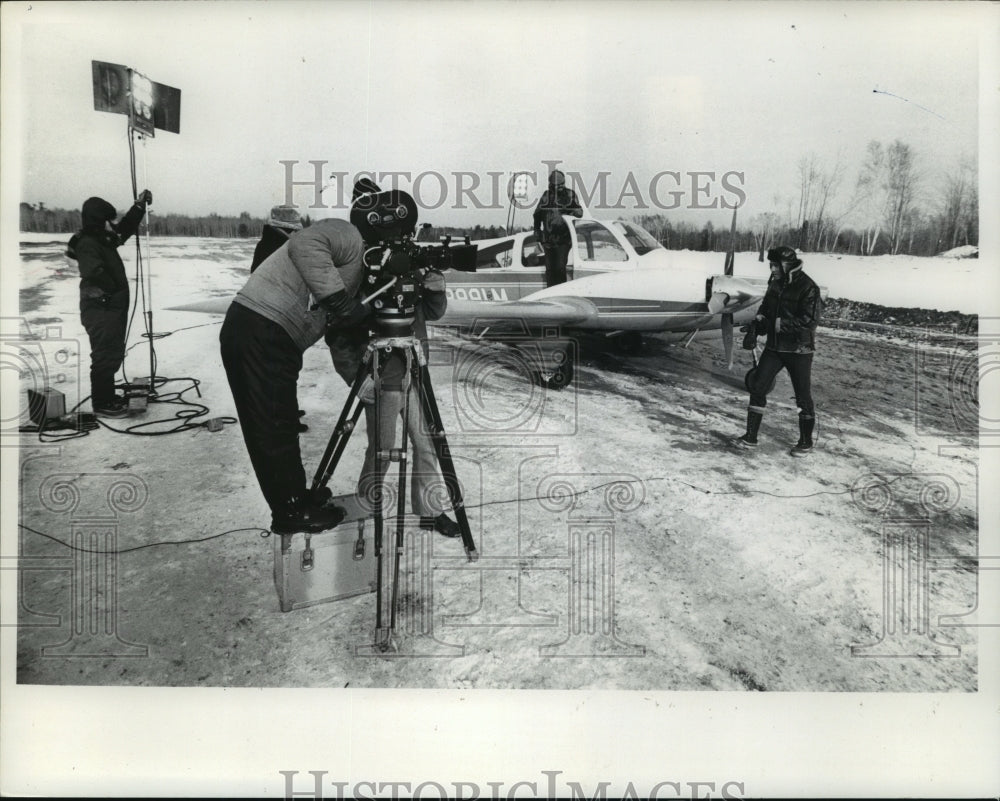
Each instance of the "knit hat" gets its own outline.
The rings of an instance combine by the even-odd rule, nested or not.
[[[560,170],[553,170],[550,174],[548,180],[549,185],[553,187],[565,185],[565,178],[564,173]]]
[[[116,209],[107,201],[99,197],[91,197],[84,202],[81,210],[82,224],[84,228],[104,228],[105,222],[109,220],[114,220],[117,216]]]
[[[280,205],[272,208],[267,223],[274,227],[294,230],[298,230],[302,229],[303,225],[301,218],[295,207],[288,205]]]
[[[769,262],[778,263],[784,265],[790,265],[790,270],[802,265],[802,260],[798,258],[795,250],[787,246],[779,246],[768,250],[767,254]]]

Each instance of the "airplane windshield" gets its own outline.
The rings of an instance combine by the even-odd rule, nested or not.
[[[662,248],[662,245],[654,237],[641,227],[627,222],[617,221],[615,224],[619,226],[624,233],[626,238],[629,243],[635,250],[638,255],[643,255],[655,249]]]
[[[628,260],[628,255],[610,230],[601,223],[593,220],[575,220],[574,225],[577,238],[577,256],[580,261],[620,262]]]

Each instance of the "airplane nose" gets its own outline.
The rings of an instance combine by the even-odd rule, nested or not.
[[[718,314],[723,310],[729,301],[729,294],[722,292],[713,292],[708,301],[708,311],[712,314]]]

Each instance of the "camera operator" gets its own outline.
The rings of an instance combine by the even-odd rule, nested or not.
[[[791,247],[781,246],[768,250],[771,273],[766,292],[755,320],[741,329],[746,335],[743,345],[744,349],[753,349],[758,335],[766,335],[765,348],[756,369],[752,372],[746,434],[733,441],[738,448],[751,449],[756,447],[758,431],[763,418],[767,396],[773,387],[775,377],[783,368],[789,372],[799,412],[799,441],[790,451],[793,457],[807,456],[813,449],[812,436],[815,424],[815,413],[811,390],[811,370],[815,346],[815,333],[821,310],[820,290],[813,280],[802,271],[802,261]]]
[[[362,387],[360,398],[364,405],[368,443],[358,486],[358,498],[367,508],[381,490],[389,465],[384,462],[376,468],[376,452],[395,447],[396,419],[402,417],[404,398],[407,399],[407,430],[412,449],[410,493],[413,512],[420,517],[420,528],[435,530],[447,537],[460,537],[460,527],[441,509],[437,453],[430,437],[417,389],[412,383],[404,350],[394,349],[380,360],[380,389],[378,426],[381,442],[375,442],[376,420],[374,398],[374,383],[370,376]],[[371,334],[368,326],[332,326],[327,330],[326,339],[336,371],[350,385],[354,382]],[[426,322],[441,319],[447,308],[444,276],[437,270],[429,269],[424,271],[414,316],[413,335],[420,343],[426,359],[428,354]],[[363,179],[354,185],[352,204],[367,195],[379,193],[379,187],[370,180]]]
[[[81,321],[89,337],[91,350],[91,403],[95,414],[104,417],[125,417],[128,413],[128,401],[116,395],[114,377],[124,360],[128,310],[130,303],[129,285],[123,262],[117,250],[137,231],[147,206],[152,204],[152,193],[145,188],[128,211],[116,224],[117,211],[109,202],[99,197],[88,198],[81,207],[82,229],[69,240],[66,257],[79,268],[80,276],[80,303]]]
[[[357,297],[363,274],[363,244],[359,231],[345,220],[321,220],[291,235],[287,247],[279,248],[256,269],[230,305],[220,335],[222,357],[250,459],[263,494],[272,512],[272,530],[276,533],[314,532],[332,528],[342,520],[345,511],[329,503],[329,489],[314,499],[307,490],[298,439],[297,379],[302,367],[304,351],[322,337],[329,318],[344,327],[361,326],[369,311]]]

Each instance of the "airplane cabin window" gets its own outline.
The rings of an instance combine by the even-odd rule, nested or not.
[[[601,223],[590,220],[575,221],[575,228],[577,239],[577,255],[581,261],[598,261],[607,262],[626,261],[629,256],[609,229]]]
[[[638,255],[642,255],[658,248],[662,249],[662,244],[655,239],[651,234],[641,227],[622,221],[616,221],[615,225],[619,227],[623,232],[629,244],[633,247]]]
[[[542,251],[534,235],[529,235],[523,241],[522,254],[521,261],[524,266],[531,267],[544,266],[544,259]]]

